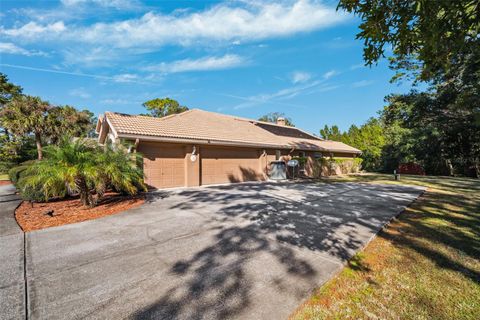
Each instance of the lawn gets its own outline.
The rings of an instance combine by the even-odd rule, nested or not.
[[[5,180],[9,180],[8,174],[0,174],[0,181]]]
[[[466,178],[403,176],[399,182],[393,180],[391,175],[368,174],[329,179],[328,182],[345,181],[376,183],[397,183],[419,185],[429,187],[424,195],[415,202],[372,241],[366,248],[352,259],[339,275],[317,290],[290,318],[295,319],[477,319],[480,314],[480,181]]]

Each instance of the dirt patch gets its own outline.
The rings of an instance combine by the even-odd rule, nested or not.
[[[8,185],[12,184],[11,181],[7,180],[0,180],[0,186]]]
[[[139,206],[145,202],[145,195],[131,196],[124,196],[114,193],[108,193],[101,201],[98,205],[92,208],[87,208],[83,206],[78,198],[72,198],[44,203],[38,203],[22,202],[15,212],[16,219],[21,228],[26,232],[36,230],[73,223],[94,219],[118,213]]]

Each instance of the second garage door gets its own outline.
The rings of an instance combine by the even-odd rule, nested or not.
[[[185,150],[184,146],[147,143],[139,145],[139,150],[143,155],[143,163],[145,182],[149,187],[158,188],[180,187],[185,186]]]
[[[201,184],[204,185],[259,180],[263,180],[263,175],[260,169],[259,154],[259,150],[252,149],[220,148],[203,148],[201,152]]]

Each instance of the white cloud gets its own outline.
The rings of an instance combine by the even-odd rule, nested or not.
[[[46,56],[47,54],[43,52],[39,51],[31,51],[24,48],[18,46],[12,43],[6,42],[0,42],[0,53],[3,54],[11,54],[29,56]]]
[[[0,34],[4,34],[11,37],[29,39],[40,40],[44,37],[51,38],[59,35],[66,31],[67,29],[62,21],[58,21],[54,23],[42,25],[32,21],[19,28],[5,29],[2,27],[0,27]]]
[[[80,65],[84,67],[107,67],[112,65],[126,58],[125,55],[122,55],[122,50],[116,50],[111,48],[105,47],[99,47],[82,46],[78,47],[67,47],[69,48],[62,51],[64,59],[64,64],[68,66],[73,65]],[[133,54],[136,52],[131,52],[129,53]]]
[[[80,87],[80,88],[73,89],[69,91],[69,94],[72,96],[79,97],[83,99],[87,99],[91,97],[91,96],[85,89]]]
[[[0,29],[0,33],[10,36],[44,41],[49,40],[61,40],[85,43],[107,45],[123,48],[146,47],[160,47],[168,44],[185,45],[199,44],[212,41],[227,45],[236,41],[241,42],[287,36],[301,32],[306,32],[325,28],[340,23],[346,19],[346,15],[336,12],[335,7],[328,7],[315,1],[305,0],[299,0],[295,2],[244,3],[232,2],[222,3],[201,11],[173,12],[169,14],[150,12],[139,18],[107,23],[97,23],[86,27],[72,26],[65,26],[62,20],[51,24],[41,25],[34,22],[30,22],[20,28]]]
[[[292,83],[296,84],[298,83],[302,83],[306,82],[312,78],[312,76],[310,73],[306,72],[298,71],[296,71],[292,73],[291,78]]]
[[[219,70],[232,68],[240,66],[245,64],[246,60],[240,56],[232,54],[228,54],[220,57],[209,56],[196,59],[189,59],[179,60],[168,63],[163,63],[156,65],[150,66],[143,69],[154,72],[171,73],[187,72],[196,71],[202,71]]]
[[[50,73],[68,75],[73,76],[93,78],[101,80],[119,82],[119,79],[125,79],[125,76],[119,75],[115,76],[111,76],[96,74],[91,74],[79,72],[73,72],[56,69],[50,69],[33,67],[27,66],[10,64],[0,63],[0,66],[10,68],[27,70],[34,71]],[[133,82],[141,84],[153,84],[150,82],[139,79],[137,80],[131,78],[129,82]]]
[[[272,93],[265,93],[252,96],[248,97],[243,97],[228,95],[231,97],[237,98],[246,101],[233,107],[235,109],[241,109],[255,106],[259,104],[263,104],[273,102],[273,101],[277,104],[291,106],[299,106],[292,104],[286,103],[282,103],[281,101],[290,99],[310,89],[320,86],[324,81],[317,80],[312,82],[301,85],[298,85],[282,89]]]
[[[334,76],[340,74],[335,70],[331,70],[327,72],[323,75],[324,80],[325,79],[329,79]]]
[[[136,102],[132,102],[132,101],[126,99],[118,98],[113,99],[111,98],[106,98],[108,99],[101,100],[100,103],[108,105],[119,105],[132,104],[136,104]]]
[[[120,74],[113,77],[114,81],[122,83],[134,82],[138,80],[138,76],[134,74]]]
[[[351,66],[350,69],[350,70],[354,70],[362,68],[365,68],[365,64],[363,63],[359,63],[361,64],[356,64]]]
[[[139,4],[138,1],[132,0],[61,0],[61,3],[65,6],[70,6],[91,5],[95,5],[103,7],[111,7],[120,9],[121,8],[130,8]]]
[[[355,82],[352,85],[352,87],[356,88],[369,86],[370,85],[374,83],[374,81],[370,80],[363,80]]]

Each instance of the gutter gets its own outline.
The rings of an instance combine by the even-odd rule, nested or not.
[[[236,142],[216,140],[201,139],[183,138],[162,137],[142,135],[132,134],[123,134],[122,133],[118,134],[118,138],[133,139],[139,139],[142,141],[167,142],[172,143],[189,143],[194,144],[213,145],[228,146],[251,147],[267,148],[288,149],[289,146],[278,145],[264,144],[260,144],[244,142]]]

